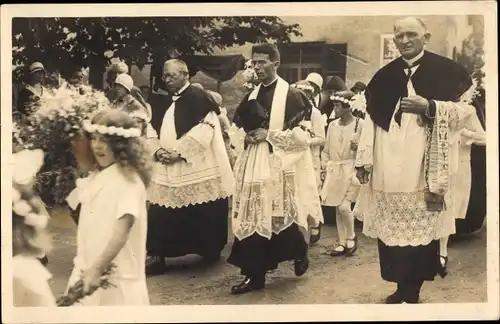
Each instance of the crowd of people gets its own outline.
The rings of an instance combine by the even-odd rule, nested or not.
[[[220,260],[222,251],[228,242],[228,226],[235,237],[227,262],[240,269],[243,280],[231,288],[232,295],[265,289],[266,275],[284,261],[293,261],[295,276],[303,276],[309,267],[308,248],[321,239],[321,230],[326,218],[335,218],[339,242],[329,251],[332,257],[352,257],[360,247],[354,228],[356,218],[363,222],[363,234],[377,239],[381,276],[386,281],[396,283],[398,289],[385,300],[387,304],[418,303],[423,282],[446,276],[448,263],[447,240],[455,231],[455,218],[464,218],[470,189],[470,145],[485,145],[485,131],[474,108],[467,97],[473,87],[472,78],[458,63],[425,50],[430,34],[422,20],[411,17],[397,20],[394,27],[394,41],[402,56],[378,70],[367,86],[358,81],[351,90],[337,77],[325,84],[322,75],[314,73],[291,85],[277,74],[281,54],[274,45],[265,43],[252,46],[250,89],[238,106],[230,122],[221,95],[189,81],[189,66],[178,58],[165,61],[160,86],[146,97],[134,84],[125,63],[114,64],[108,73],[106,93],[110,108],[90,117],[83,125],[88,150],[86,176],[78,179],[76,188],[66,199],[77,224],[77,252],[68,289],[80,280],[88,296],[81,301],[85,305],[149,305],[146,276],[162,274],[167,270],[166,258],[198,253],[209,265]],[[15,300],[18,306],[56,305],[46,280],[50,275],[44,267],[34,265],[35,258],[48,262],[45,245],[34,239],[43,235],[46,222],[35,221],[37,217],[46,219],[47,213],[31,188],[39,163],[27,171],[21,165],[40,152],[21,151],[15,154],[21,174],[29,171],[28,180],[14,177],[13,224],[15,272]],[[32,104],[43,96],[44,66],[37,62],[30,66],[31,79],[19,96],[16,114],[29,115]],[[235,151],[230,132],[231,127],[244,131],[244,142],[241,152]],[[112,286],[100,289],[102,275],[112,262],[117,267],[110,278]],[[32,273],[23,272],[23,266],[31,264]],[[82,75],[75,75],[72,83],[78,85]]]

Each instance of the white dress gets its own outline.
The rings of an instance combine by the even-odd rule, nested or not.
[[[311,117],[312,131],[314,134],[314,138],[311,139],[311,153],[312,155],[317,184],[319,189],[321,188],[321,167],[320,150],[322,145],[318,145],[317,142],[321,142],[325,141],[325,127],[327,126],[327,122],[326,115],[321,114],[321,113],[317,108],[313,107]]]
[[[456,233],[455,223],[454,219],[465,219],[466,214],[470,197],[471,185],[471,144],[482,145],[486,145],[486,133],[481,124],[476,114],[473,114],[467,121],[461,131],[456,133],[450,140],[450,160],[454,162],[450,166],[450,190],[445,197],[446,206],[447,206],[446,212],[449,218],[443,229],[444,233]]]
[[[14,307],[56,307],[56,301],[48,282],[52,277],[51,273],[43,266],[39,260],[32,256],[22,255],[13,256],[13,291]]]
[[[100,172],[91,174],[86,178],[78,180],[77,187],[67,199],[70,207],[74,209],[81,202],[81,208],[77,236],[77,254],[74,260],[74,268],[68,284],[68,288],[78,281],[81,271],[90,268],[103,252],[111,238],[117,220],[127,213],[135,216],[135,221],[130,230],[128,240],[113,262],[117,267],[114,273],[108,280],[116,287],[110,287],[104,290],[100,289],[82,300],[81,304],[85,306],[134,305],[149,305],[149,298],[146,283],[145,269],[147,228],[146,189],[138,174],[134,173],[130,174],[130,179],[124,176],[117,164],[114,164]]]
[[[321,154],[323,163],[326,169],[326,177],[321,192],[322,204],[326,206],[338,206],[345,200],[352,202],[356,201],[359,192],[360,184],[356,177],[356,173],[354,167],[356,152],[351,149],[351,141],[359,138],[362,128],[363,120],[357,119],[347,125],[341,125],[339,119],[333,121],[329,124],[325,146]]]

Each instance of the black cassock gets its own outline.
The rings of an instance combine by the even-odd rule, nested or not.
[[[256,234],[242,240],[235,238],[230,256],[226,261],[240,268],[242,275],[253,277],[263,276],[268,271],[277,269],[278,263],[289,260],[302,260],[307,253],[308,247],[304,237],[297,224],[293,224],[278,234],[272,234],[271,240]],[[233,122],[247,132],[259,128],[268,128],[271,107],[277,81],[266,87],[262,86],[255,100],[248,100],[249,94],[247,94],[237,109]],[[287,94],[284,123],[284,129],[290,129],[296,126],[303,120],[310,120],[312,109],[311,104],[300,90],[290,87]],[[272,150],[271,145],[268,147]]]
[[[152,256],[171,257],[183,256],[189,254],[197,254],[209,258],[218,258],[228,239],[228,199],[224,198],[206,203],[179,208],[168,208],[155,204],[151,204],[148,211],[148,223],[147,246],[148,255]],[[199,124],[210,111],[220,112],[219,107],[203,90],[189,86],[175,103],[175,123],[178,140],[192,128]],[[151,124],[159,136],[165,112],[172,105],[172,96],[152,94],[150,98],[152,109],[152,117]]]

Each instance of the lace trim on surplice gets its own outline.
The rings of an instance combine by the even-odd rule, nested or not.
[[[216,200],[222,198],[227,198],[232,194],[223,188],[221,178],[218,177],[213,179],[192,184],[180,187],[170,187],[152,182],[148,188],[148,200],[150,203],[160,205],[169,208],[179,208],[186,207],[190,205],[201,204]]]
[[[368,198],[366,209],[363,210],[361,217],[364,221],[363,233],[367,236],[380,239],[386,244],[390,246],[413,246],[426,245],[442,236],[442,231],[445,213],[441,212],[428,212],[423,191],[406,193],[402,192],[388,193],[376,190],[372,190],[372,197]]]

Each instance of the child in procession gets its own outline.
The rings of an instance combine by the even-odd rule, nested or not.
[[[95,165],[87,177],[77,181],[77,188],[67,197],[68,204],[74,211],[80,204],[77,234],[77,254],[74,260],[74,268],[68,284],[68,289],[79,280],[83,281],[84,292],[94,293],[84,298],[81,303],[86,306],[129,305],[149,305],[149,300],[145,272],[147,226],[146,189],[151,177],[150,159],[141,136],[142,132],[137,122],[126,113],[115,109],[109,109],[97,113],[91,120],[84,123],[84,129],[88,137]],[[111,264],[117,266],[108,278],[111,286],[106,289],[98,289],[101,277]]]
[[[354,254],[358,246],[358,242],[354,230],[354,217],[351,207],[352,203],[356,201],[360,188],[360,184],[356,177],[354,167],[359,137],[361,133],[363,120],[354,116],[352,110],[354,93],[350,91],[341,91],[334,94],[330,98],[334,104],[334,111],[337,118],[330,123],[328,127],[325,146],[321,154],[321,161],[322,167],[326,172],[325,180],[321,192],[321,201],[324,206],[332,206],[336,207],[336,219],[339,243],[330,254],[333,256],[350,256]]]
[[[36,196],[33,187],[36,175],[42,166],[44,159],[44,153],[40,150],[23,150],[14,154],[15,163],[14,168],[12,194],[12,224],[13,272],[13,298],[15,307],[56,307],[56,302],[48,281],[53,275],[41,264],[37,256],[46,253],[50,248],[50,238],[45,229],[48,222],[49,216],[40,198]]]

